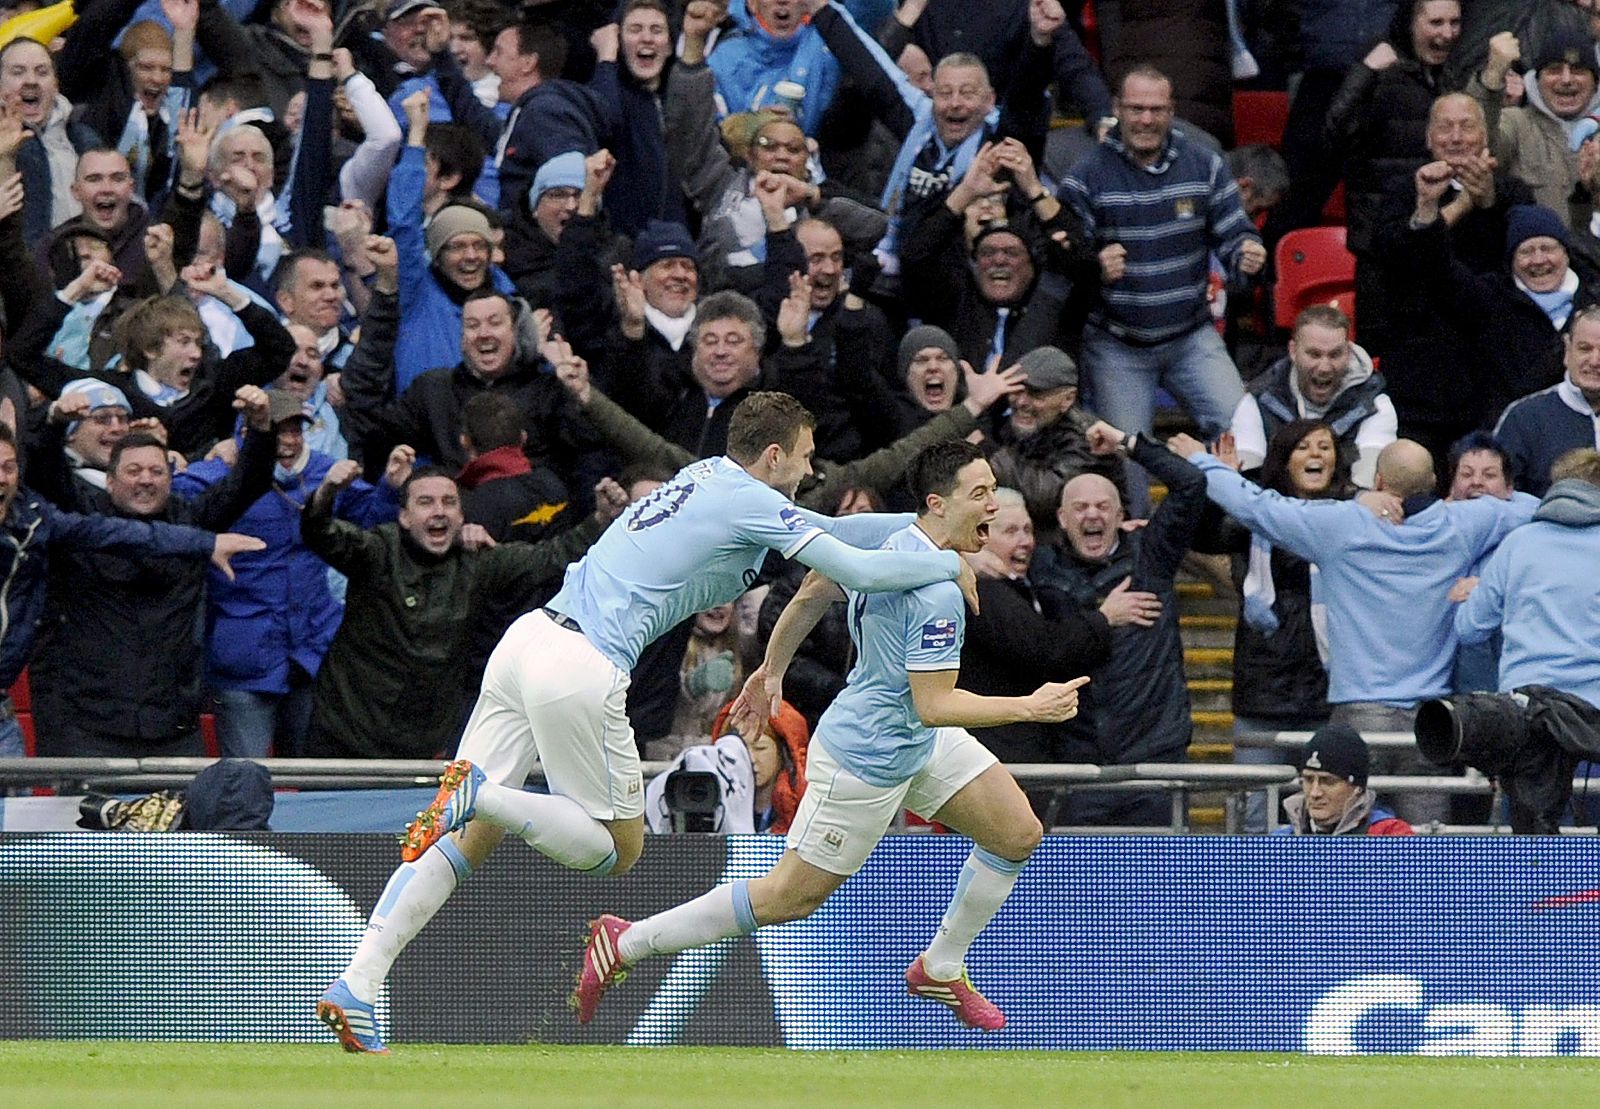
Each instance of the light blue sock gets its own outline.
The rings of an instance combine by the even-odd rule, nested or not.
[[[635,923],[622,934],[617,943],[618,953],[623,962],[630,965],[647,956],[669,954],[706,945],[725,938],[748,934],[756,930],[757,924],[750,900],[747,881],[738,881],[731,884],[719,886],[698,898]]]
[[[976,937],[995,915],[1009,894],[1026,863],[1008,860],[975,846],[964,865],[954,894],[934,938],[923,955],[925,969],[932,978],[942,981],[954,980],[962,975],[966,954]]]

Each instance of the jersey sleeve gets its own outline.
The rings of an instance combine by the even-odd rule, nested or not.
[[[939,671],[959,669],[965,626],[965,604],[959,589],[950,583],[940,583],[906,593],[905,653],[907,671]]]
[[[742,540],[777,551],[785,558],[791,558],[823,531],[777,491],[762,487],[752,488],[742,488],[730,507],[730,523],[735,535]]]

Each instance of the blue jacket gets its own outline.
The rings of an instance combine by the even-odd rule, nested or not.
[[[278,481],[237,520],[233,530],[264,539],[266,549],[233,557],[235,579],[231,582],[213,568],[208,589],[207,669],[214,688],[283,694],[290,690],[291,662],[314,677],[342,620],[343,606],[330,591],[328,566],[302,543],[300,518],[304,506],[336,460],[313,450],[303,471],[288,482]],[[358,481],[335,500],[334,513],[366,529],[395,519],[399,507],[395,493],[386,486]],[[229,470],[221,461],[203,461],[174,476],[174,493],[191,496],[221,480]]]
[[[1346,70],[1361,59],[1376,43],[1384,38],[1397,8],[1397,0],[1304,0],[1299,23],[1304,67]]]
[[[0,689],[9,689],[29,661],[45,606],[49,549],[56,546],[80,550],[101,550],[154,556],[189,556],[209,559],[214,546],[214,534],[198,528],[118,517],[81,515],[59,509],[24,487],[18,491],[0,527]]]
[[[1197,453],[1188,460],[1205,472],[1210,498],[1250,531],[1318,566],[1312,596],[1327,607],[1329,703],[1377,702],[1402,707],[1450,694],[1452,666],[1457,646],[1449,590],[1480,558],[1531,517],[1539,502],[1523,493],[1507,501],[1490,497],[1458,502],[1435,502],[1422,509],[1409,506],[1407,520],[1394,526],[1352,501],[1298,501],[1258,487],[1206,453]]]
[[[1242,209],[1236,183],[1220,155],[1174,132],[1153,166],[1139,166],[1127,153],[1115,129],[1071,170],[1062,187],[1060,199],[1076,211],[1095,250],[1119,242],[1127,251],[1126,273],[1119,281],[1102,285],[1098,304],[1091,310],[1090,321],[1131,344],[1154,345],[1212,324],[1206,294],[1210,274],[1209,255],[1214,253],[1227,269],[1231,282],[1244,282],[1237,269],[1240,249],[1246,240],[1261,241]]]
[[[772,86],[789,79],[805,88],[799,122],[806,135],[815,135],[839,85],[840,67],[815,28],[807,24],[788,39],[774,39],[747,10],[743,0],[734,0],[728,11],[737,28],[721,37],[706,63],[715,75],[717,91],[727,114],[751,111],[776,101]]]
[[[1600,591],[1597,587],[1597,570],[1600,566],[1600,490],[1584,481],[1568,480],[1552,485],[1530,524],[1509,535],[1484,566],[1477,588],[1455,614],[1454,626],[1463,643],[1481,643],[1497,631],[1503,631],[1498,690],[1505,692],[1527,685],[1544,685],[1568,692],[1600,708],[1600,658],[1594,647],[1600,640]]]
[[[455,366],[461,359],[461,306],[438,282],[426,247],[423,227],[424,149],[406,145],[391,177],[387,203],[390,233],[396,243],[400,267],[399,303],[406,326],[401,329],[394,351],[395,393],[399,396],[413,380],[430,369]],[[489,272],[494,286],[502,292],[515,293],[514,285],[497,266]]]
[[[1551,467],[1560,456],[1573,449],[1596,446],[1600,441],[1600,419],[1578,389],[1566,378],[1556,385],[1518,400],[1507,407],[1494,431],[1510,462],[1510,476],[1517,487],[1535,496],[1542,496],[1548,488]]]

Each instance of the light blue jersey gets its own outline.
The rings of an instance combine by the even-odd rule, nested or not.
[[[732,601],[752,586],[769,549],[814,568],[846,587],[869,591],[898,590],[956,578],[960,559],[952,552],[870,550],[907,522],[908,516],[870,514],[834,519],[801,509],[726,456],[692,463],[661,488],[627,508],[579,562],[568,568],[562,588],[548,606],[578,622],[589,641],[620,669],[630,673],[646,645],[696,613]]]
[[[820,718],[816,736],[844,769],[871,785],[888,788],[912,778],[926,764],[935,743],[935,731],[921,722],[911,696],[909,672],[958,670],[965,627],[965,603],[959,587],[947,581],[899,593],[848,593],[849,631],[858,656],[844,689]],[[885,549],[909,552],[938,550],[923,530],[912,525],[890,537]]]

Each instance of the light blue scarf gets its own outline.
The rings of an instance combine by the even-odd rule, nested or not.
[[[1559,330],[1564,327],[1571,314],[1574,297],[1579,285],[1579,277],[1569,266],[1560,286],[1548,293],[1537,293],[1527,287],[1520,279],[1516,279],[1516,286],[1537,305],[1549,319],[1553,327]]]

